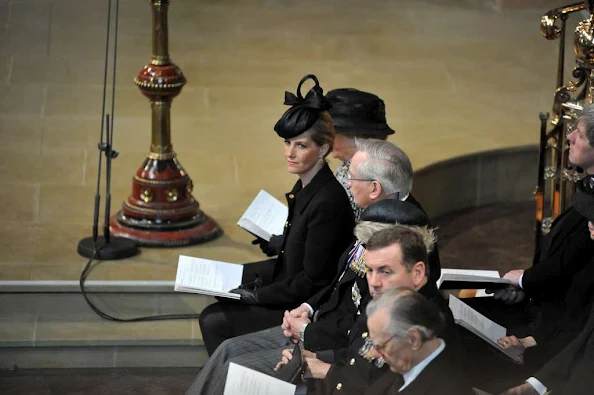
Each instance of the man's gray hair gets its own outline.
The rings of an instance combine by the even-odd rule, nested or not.
[[[576,125],[581,122],[584,126],[586,138],[588,139],[590,146],[594,146],[594,104],[586,105],[578,115]]]
[[[413,172],[412,165],[407,155],[399,148],[395,145],[387,141],[372,139],[356,139],[357,149],[367,155],[367,160],[359,164],[357,169],[359,177],[363,179],[372,179],[378,181],[381,185],[385,195],[391,195],[397,192],[403,197],[409,194],[412,188],[412,184]]]
[[[426,299],[422,295],[407,287],[398,287],[393,289],[385,291],[369,303],[366,309],[367,316],[370,317],[379,310],[386,310],[389,317],[385,327],[383,329],[387,336],[393,336],[400,339],[405,338],[411,329],[416,329],[421,335],[422,341],[431,340],[441,333],[445,324],[444,317],[434,304]]]

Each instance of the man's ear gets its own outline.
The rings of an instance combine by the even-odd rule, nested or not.
[[[423,341],[422,340],[422,336],[418,329],[414,328],[410,328],[408,331],[408,341],[411,346],[412,349],[416,351],[420,349],[422,345]]]
[[[374,201],[378,199],[382,196],[383,192],[383,188],[379,182],[375,180],[372,181],[373,188],[370,194],[370,198]]]
[[[411,271],[413,276],[414,285],[420,288],[423,284],[425,280],[426,274],[426,264],[421,261],[417,261],[413,266]]]

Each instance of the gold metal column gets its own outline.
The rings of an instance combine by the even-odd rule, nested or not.
[[[569,199],[575,190],[575,182],[583,177],[582,171],[568,162],[568,145],[567,136],[575,127],[577,115],[584,105],[591,104],[594,98],[594,9],[594,0],[587,0],[548,11],[541,19],[540,32],[548,40],[559,40],[558,64],[556,81],[557,85],[554,96],[552,115],[540,113],[541,123],[541,134],[539,164],[539,178],[535,193],[537,201],[536,214],[536,238],[537,246],[541,235],[548,233],[553,221],[568,205]],[[589,8],[590,16],[578,24],[574,34],[573,46],[576,65],[572,72],[572,76],[575,80],[564,83],[565,42],[566,22],[569,15]],[[545,131],[547,121],[549,121],[553,129]]]
[[[144,67],[134,81],[144,95],[150,100],[152,116],[151,141],[150,150],[132,181],[132,193],[124,202],[120,211],[110,221],[112,234],[133,239],[144,245],[168,247],[195,244],[210,240],[221,235],[222,231],[215,221],[200,210],[198,201],[192,196],[193,183],[177,159],[171,143],[170,110],[172,101],[181,91],[186,81],[181,69],[170,61],[168,50],[168,32],[167,15],[169,0],[149,0],[152,10],[152,49],[153,55],[150,63]]]

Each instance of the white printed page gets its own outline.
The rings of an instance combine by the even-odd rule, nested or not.
[[[237,224],[248,231],[265,240],[269,241],[272,235],[280,235],[284,232],[284,227],[288,214],[288,208],[282,203],[265,191],[261,190],[239,220]]]
[[[175,286],[176,290],[204,290],[206,294],[211,294],[226,293],[230,290],[238,287],[241,283],[243,272],[243,265],[210,260],[180,255],[179,258]]]
[[[497,271],[485,270],[454,269],[443,269],[442,267],[440,277],[436,283],[437,287],[441,288],[444,282],[468,283],[467,286],[471,287],[481,283],[502,284],[508,284],[511,282],[507,279],[502,279]]]
[[[267,375],[242,366],[230,362],[223,395],[294,395],[296,390],[296,386]]]
[[[453,295],[450,295],[449,306],[452,312],[456,322],[461,321],[469,325],[485,337],[495,343],[502,337],[506,336],[506,328],[494,322],[464,303]]]
[[[461,269],[457,269],[441,268],[441,275],[447,274],[446,275],[452,274],[450,275],[469,275],[480,276],[485,277],[500,278],[500,275],[498,271],[488,270]]]

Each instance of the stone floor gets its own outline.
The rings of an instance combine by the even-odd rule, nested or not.
[[[386,101],[388,121],[397,133],[390,138],[410,155],[415,169],[458,155],[506,147],[538,143],[538,112],[550,110],[555,83],[557,42],[548,42],[539,35],[539,18],[547,9],[497,11],[494,0],[327,0],[322,2],[315,0],[175,0],[170,3],[169,20],[171,56],[187,76],[188,83],[172,106],[172,140],[181,163],[193,179],[196,196],[205,212],[215,218],[226,232],[222,238],[204,245],[177,249],[144,249],[139,256],[124,261],[103,263],[89,280],[173,280],[179,253],[234,262],[247,262],[260,258],[259,250],[248,243],[251,236],[234,225],[244,209],[262,187],[279,198],[296,180],[286,173],[280,142],[271,129],[283,110],[283,90],[294,90],[301,76],[315,72],[326,90],[350,86],[376,93]],[[97,160],[96,146],[99,133],[107,8],[106,0],[0,0],[0,185],[0,280],[77,280],[85,261],[75,253],[78,239],[90,235]],[[112,198],[114,211],[131,190],[131,178],[149,148],[150,106],[131,81],[151,57],[151,12],[147,0],[121,0],[115,110],[115,149],[121,153],[114,163]],[[568,20],[570,30],[583,17],[575,15]]]
[[[440,253],[442,262],[456,258],[462,267],[473,267],[476,262],[481,262],[481,267],[488,269],[499,270],[502,274],[510,269],[530,266],[532,257],[533,245],[532,223],[534,204],[529,203],[498,204],[460,212],[438,218],[440,242]],[[135,369],[41,369],[0,371],[0,395],[63,395],[86,394],[90,395],[111,394],[183,394],[199,370],[195,368],[187,368],[147,369],[137,368]]]

